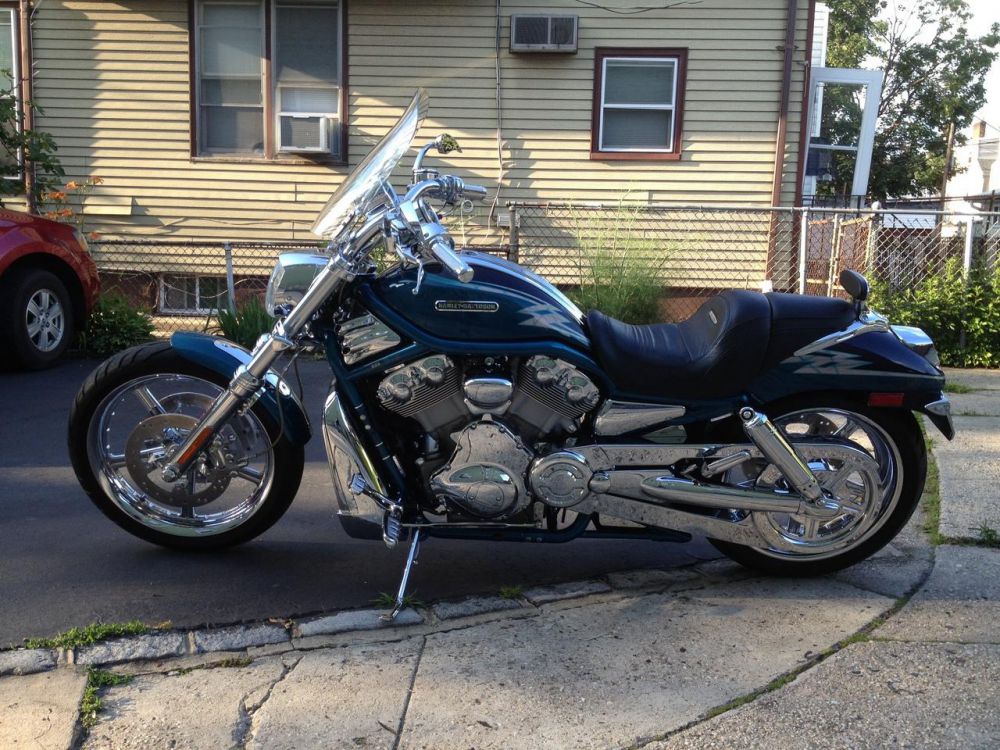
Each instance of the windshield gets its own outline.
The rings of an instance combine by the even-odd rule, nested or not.
[[[373,199],[380,194],[382,182],[388,179],[396,165],[408,150],[426,114],[428,99],[426,92],[421,89],[416,94],[404,114],[392,129],[354,170],[346,180],[334,193],[318,216],[311,229],[313,233],[329,239],[335,239],[353,219],[366,210]]]

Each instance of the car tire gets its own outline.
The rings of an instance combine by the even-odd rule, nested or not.
[[[65,351],[74,337],[76,325],[71,297],[64,284],[55,274],[43,269],[30,268],[17,270],[7,275],[0,283],[0,335],[7,350],[13,354],[14,364],[29,370],[41,369],[53,365]]]

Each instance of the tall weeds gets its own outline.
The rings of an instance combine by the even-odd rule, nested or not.
[[[595,309],[633,325],[661,321],[660,300],[663,295],[664,273],[671,252],[642,226],[643,206],[636,204],[629,204],[622,200],[614,211],[587,211],[581,208],[574,217],[574,233],[578,250],[575,257],[580,287],[568,290],[567,295],[584,311]]]

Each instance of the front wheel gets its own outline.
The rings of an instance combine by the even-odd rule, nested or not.
[[[302,448],[291,443],[260,403],[225,423],[202,456],[177,483],[164,482],[159,472],[227,384],[225,378],[178,356],[167,342],[155,342],[123,351],[97,368],[83,384],[72,407],[69,425],[69,453],[79,482],[99,509],[117,524],[138,537],[163,546],[196,550],[215,549],[242,543],[264,532],[284,514],[299,487],[304,461]]]
[[[791,441],[844,441],[870,455],[878,465],[877,487],[865,486],[874,482],[872,476],[832,460],[814,457],[808,463],[823,487],[843,501],[849,512],[830,518],[771,512],[750,512],[752,524],[769,545],[762,549],[713,540],[713,545],[730,558],[747,566],[775,575],[809,576],[829,573],[857,563],[878,551],[902,529],[917,507],[924,487],[927,466],[926,447],[918,424],[910,412],[872,408],[853,401],[826,396],[785,401],[765,408],[774,423],[781,428]]]

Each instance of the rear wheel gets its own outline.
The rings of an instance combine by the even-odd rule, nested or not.
[[[868,472],[837,459],[824,459],[821,449],[807,459],[823,488],[840,501],[845,512],[826,517],[770,512],[744,513],[769,545],[761,549],[713,540],[713,544],[727,556],[747,566],[778,575],[810,576],[833,572],[865,559],[888,543],[908,521],[920,500],[926,475],[926,450],[920,429],[911,412],[870,408],[846,399],[826,397],[780,402],[765,408],[773,422],[781,428],[793,443],[799,441],[845,443],[864,452],[877,463],[877,471]],[[754,481],[759,488],[763,479],[769,488],[784,491],[783,480],[766,472]]]
[[[167,342],[155,342],[124,351],[101,365],[84,383],[72,407],[69,426],[69,453],[79,481],[98,508],[127,531],[150,542],[174,548],[209,550],[242,543],[262,533],[279,519],[295,496],[303,471],[303,448],[290,443],[260,403],[225,423],[203,455],[178,482],[166,483],[159,473],[227,384],[225,378],[178,356]]]

